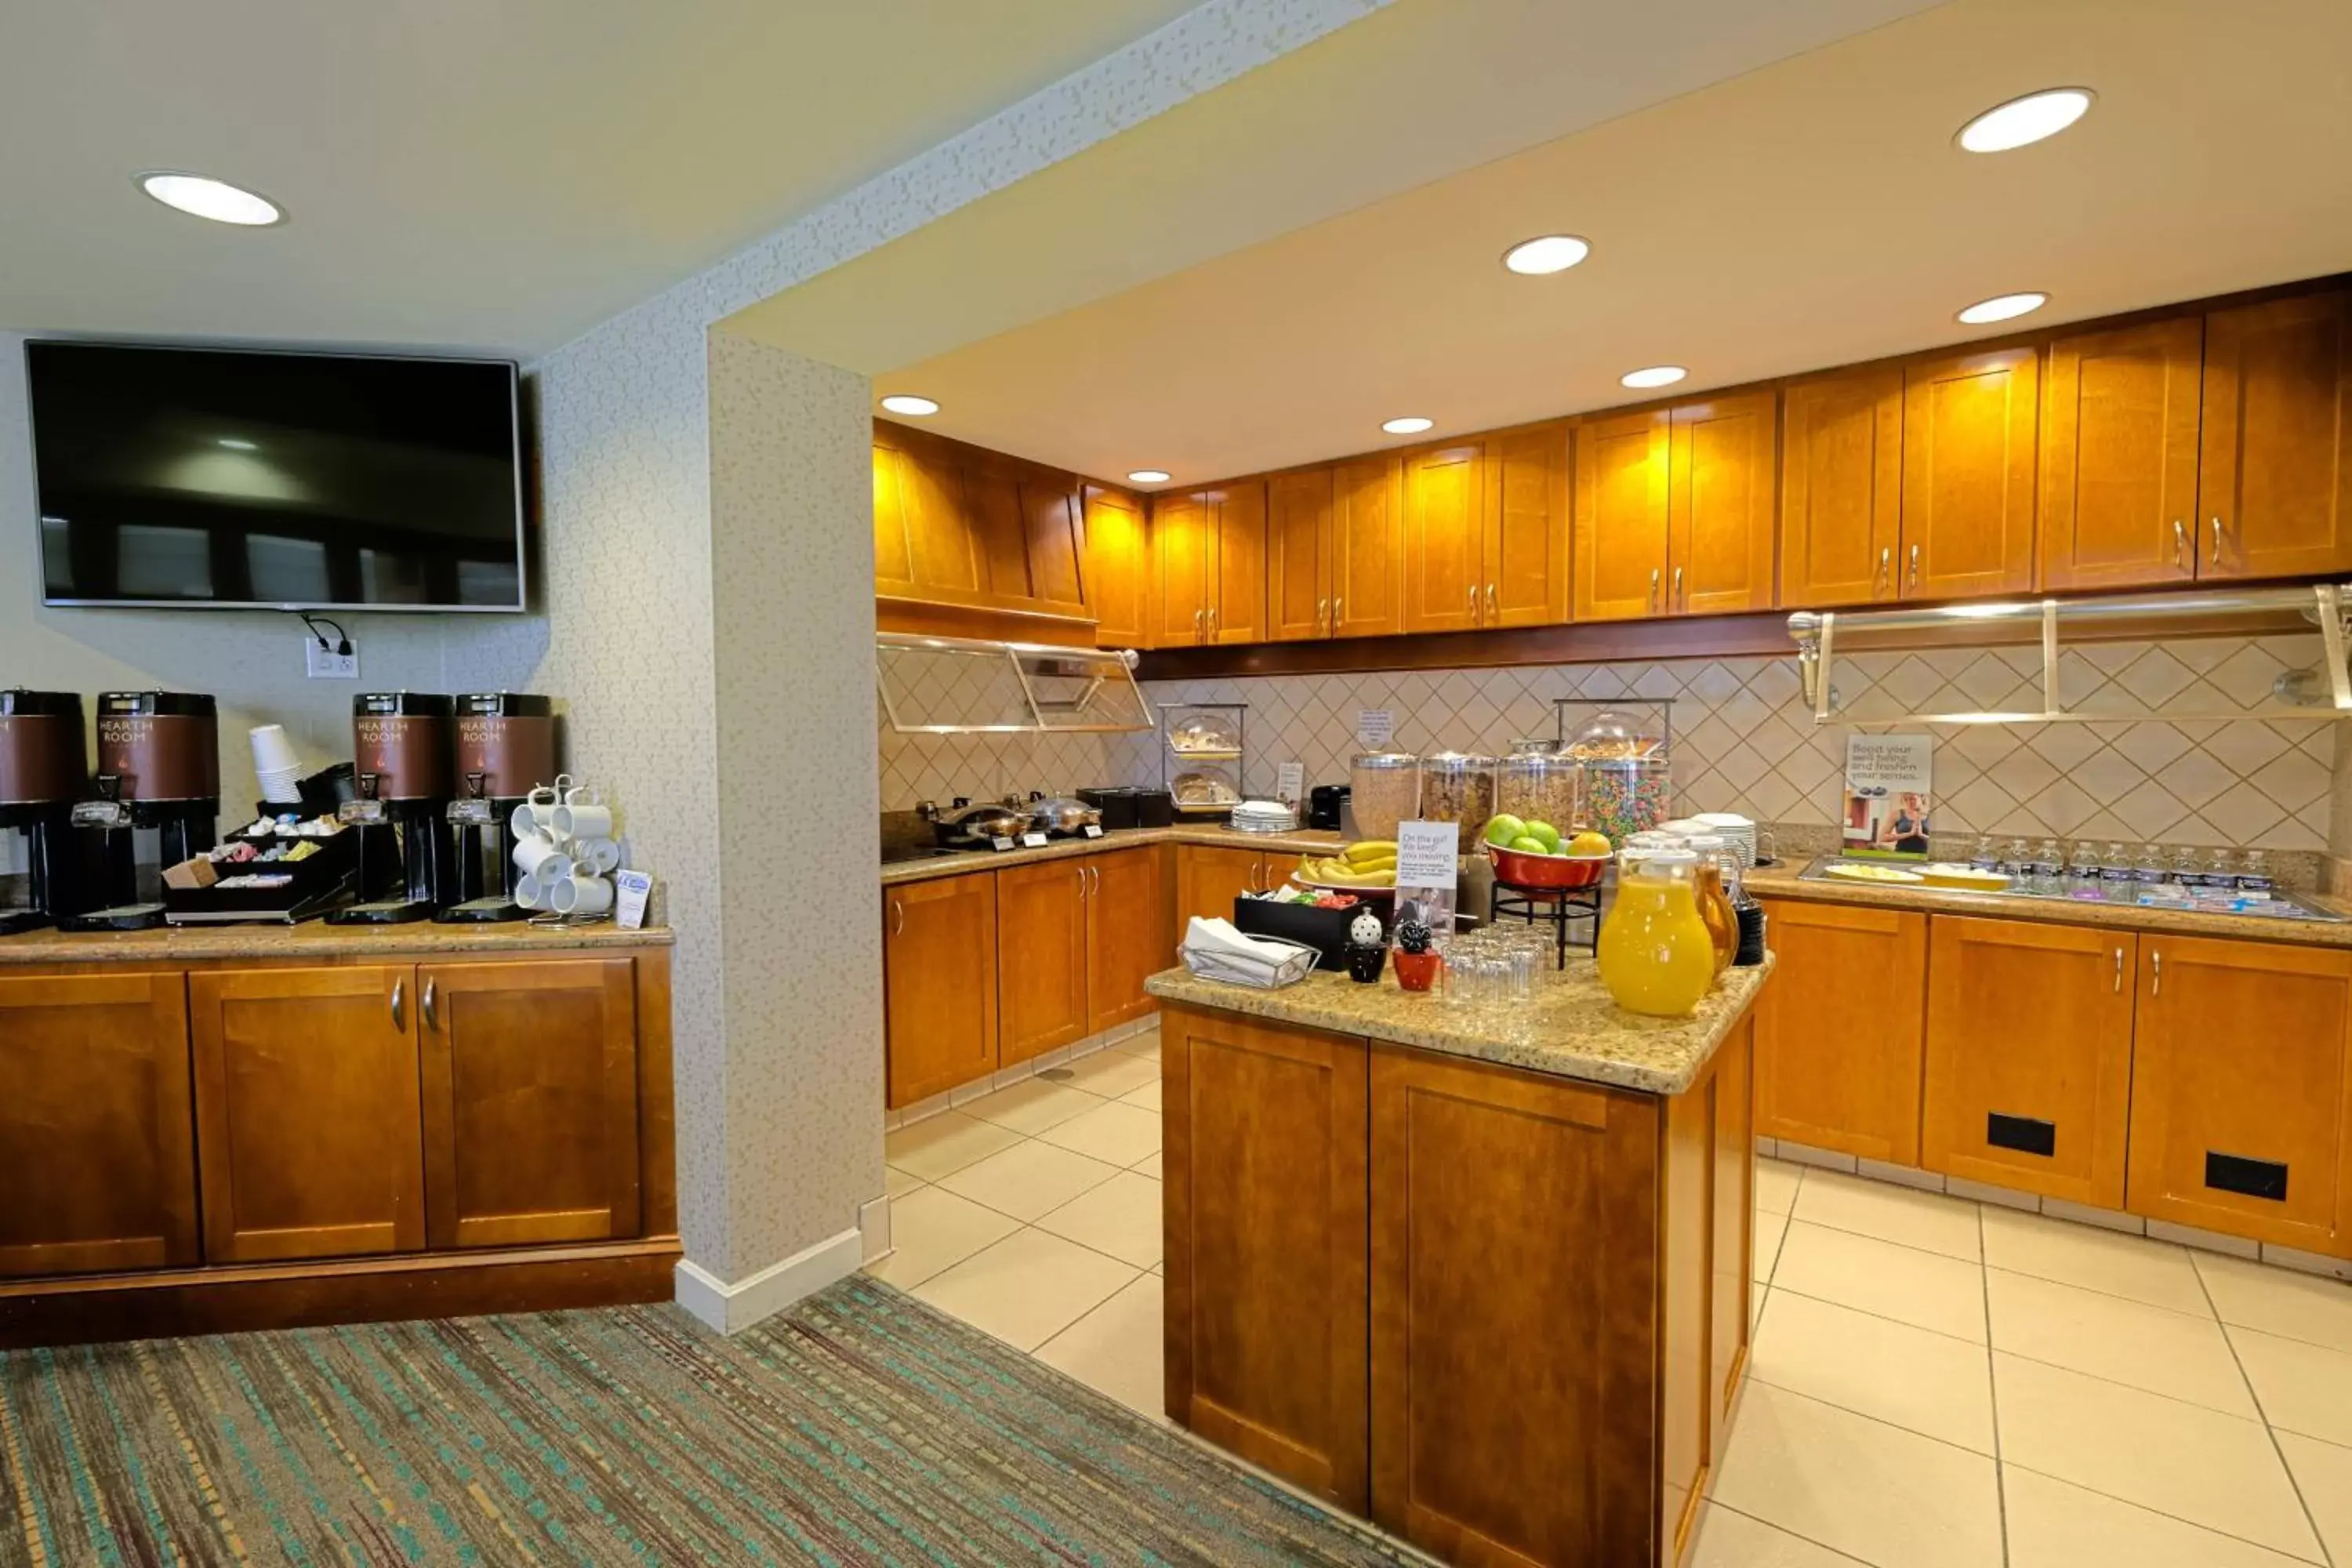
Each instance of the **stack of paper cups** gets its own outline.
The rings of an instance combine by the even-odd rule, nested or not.
[[[253,728],[250,732],[256,771],[262,799],[272,804],[299,804],[299,782],[300,771],[296,754],[282,725],[269,724]]]

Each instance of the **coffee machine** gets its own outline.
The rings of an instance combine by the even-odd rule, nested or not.
[[[13,689],[0,690],[0,828],[14,828],[26,842],[28,899],[24,904],[0,909],[0,936],[51,925],[59,916],[79,913],[87,905],[86,879],[79,874],[79,847],[70,829],[74,805],[89,787],[83,706],[79,694]]]
[[[353,699],[354,763],[360,798],[341,805],[338,816],[358,827],[358,901],[327,914],[332,924],[394,924],[426,919],[455,900],[455,860],[446,813],[449,803],[453,701],[447,695],[400,691],[361,694]]]
[[[551,700],[539,695],[492,692],[463,694],[456,699],[456,795],[446,810],[454,838],[457,900],[435,918],[451,923],[509,921],[530,917],[513,895],[521,874],[511,858],[510,815],[536,785],[551,784],[556,774],[555,720]]]
[[[159,866],[171,867],[215,847],[219,809],[219,763],[215,699],[207,694],[153,690],[101,692],[97,700],[98,763],[93,794],[73,805],[70,821],[80,836],[82,865],[93,880],[86,910],[58,918],[56,924],[68,931],[137,930],[164,923],[164,905],[141,897],[136,836],[141,829],[156,832]]]

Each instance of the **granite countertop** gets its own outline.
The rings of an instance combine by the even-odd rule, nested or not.
[[[1792,859],[1781,867],[1748,869],[1743,876],[1746,889],[1758,896],[1940,914],[2019,920],[2112,929],[2352,949],[2352,923],[2183,910],[1908,886],[1800,879],[1809,862]],[[2304,892],[2296,896],[2333,913],[2352,914],[2352,900]]]
[[[1003,851],[973,850],[880,865],[880,882],[886,886],[1169,842],[1231,848],[1269,850],[1286,856],[1329,851],[1349,841],[1335,831],[1304,829],[1278,835],[1244,833],[1223,826],[1178,826],[1110,830],[1099,838],[1054,839],[1043,847]]]
[[[168,963],[202,960],[315,957],[355,958],[670,946],[674,933],[665,926],[626,931],[609,922],[569,929],[540,928],[522,921],[498,924],[441,924],[426,921],[390,926],[331,926],[314,920],[296,926],[215,924],[160,928],[137,931],[69,932],[43,930],[0,938],[0,965],[96,962]]]
[[[1506,1011],[1467,1010],[1433,993],[1403,993],[1389,970],[1376,985],[1359,984],[1344,973],[1318,970],[1297,984],[1273,991],[1197,978],[1181,966],[1151,975],[1145,988],[1163,999],[1418,1047],[1551,1075],[1661,1095],[1679,1094],[1688,1089],[1755,1000],[1772,965],[1731,969],[1691,1018],[1667,1020],[1625,1012],[1611,999],[1591,960],[1571,954],[1567,970],[1541,975],[1536,994],[1527,1005]]]

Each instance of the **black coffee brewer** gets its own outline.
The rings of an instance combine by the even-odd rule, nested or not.
[[[26,902],[0,908],[0,936],[51,925],[58,917],[80,913],[87,906],[88,889],[79,864],[79,848],[70,829],[74,806],[89,787],[83,704],[79,694],[14,689],[0,690],[0,828],[15,829],[26,837],[27,865]]]
[[[521,873],[512,861],[511,816],[536,786],[551,784],[556,775],[556,722],[551,700],[539,695],[493,692],[463,694],[457,698],[455,783],[457,795],[446,807],[454,838],[457,900],[435,918],[449,923],[499,922],[525,919],[530,914],[513,897]]]
[[[357,901],[326,915],[331,924],[394,924],[427,919],[456,900],[456,863],[447,818],[454,701],[447,695],[404,692],[365,693],[353,698],[354,764],[359,798],[339,806],[338,816],[359,830]]]
[[[164,904],[141,897],[137,832],[155,832],[159,867],[173,866],[215,846],[219,804],[219,765],[215,700],[207,694],[152,690],[102,692],[97,700],[98,771],[92,781],[94,794],[73,805],[70,820],[81,841],[78,853],[92,884],[86,902],[94,907],[57,918],[58,928],[72,931],[135,930],[162,925],[165,919]]]

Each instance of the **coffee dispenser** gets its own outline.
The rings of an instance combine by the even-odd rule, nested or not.
[[[530,913],[512,896],[521,874],[512,861],[509,823],[512,813],[536,785],[551,784],[556,775],[556,725],[551,700],[539,695],[493,692],[459,695],[456,700],[456,795],[447,807],[456,857],[456,902],[436,916],[444,922],[492,922],[525,919]]]
[[[447,695],[404,692],[364,693],[353,699],[354,766],[360,798],[339,807],[339,816],[358,826],[358,901],[327,915],[330,924],[391,924],[424,920],[456,901],[455,858],[446,813],[449,802],[453,701]]]
[[[71,826],[73,806],[89,786],[83,706],[79,694],[15,689],[0,690],[0,826],[24,835],[27,861],[27,901],[0,910],[0,936],[38,928],[87,909],[89,894]]]
[[[144,929],[163,923],[164,905],[140,898],[138,832],[154,831],[159,866],[173,866],[215,847],[219,806],[219,762],[215,700],[207,694],[152,690],[102,692],[97,700],[97,772],[91,782],[94,793],[75,805],[70,818],[81,840],[82,863],[95,883],[87,900],[95,907],[58,920],[60,928],[78,931]]]

